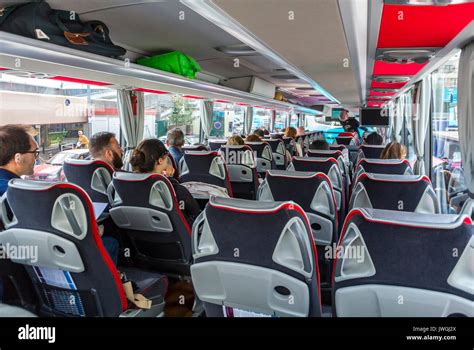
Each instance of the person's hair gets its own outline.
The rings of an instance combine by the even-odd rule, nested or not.
[[[130,159],[130,163],[132,167],[133,171],[141,173],[148,173],[153,171],[158,160],[169,153],[164,144],[158,139],[146,139],[141,142],[134,150]]]
[[[297,132],[296,128],[292,127],[287,127],[285,130],[284,136],[287,137],[296,138],[297,134]]]
[[[245,143],[243,139],[239,135],[236,135],[229,137],[226,144],[229,145],[244,145]]]
[[[250,134],[252,135],[248,135],[245,140],[247,142],[260,142],[262,141],[260,137],[255,134]]]
[[[22,153],[30,151],[30,141],[31,137],[28,133],[26,127],[22,125],[5,125],[0,127],[0,166],[4,166],[8,164],[14,157],[16,153]]]
[[[263,129],[264,136],[269,135],[270,135],[270,131],[266,129]]]
[[[368,145],[382,145],[383,143],[383,137],[379,134],[376,132],[371,132],[365,139],[365,143]]]
[[[314,150],[329,150],[329,144],[323,139],[318,139],[314,141],[309,145],[309,149]]]
[[[182,147],[185,143],[185,137],[183,131],[179,128],[173,128],[172,130],[168,131],[167,136],[167,141],[168,139],[170,145],[176,147]]]
[[[90,138],[89,143],[89,151],[91,155],[93,158],[97,158],[102,156],[105,149],[110,145],[111,139],[116,137],[115,133],[103,131],[101,132],[96,133]]]
[[[261,129],[257,129],[252,133],[260,137],[261,138],[263,138],[265,134],[263,130]]]
[[[403,145],[397,142],[392,142],[388,144],[387,144],[383,151],[382,152],[380,158],[383,159],[403,159],[406,157],[407,151],[406,147]]]

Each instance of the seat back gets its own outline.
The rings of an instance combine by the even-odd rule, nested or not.
[[[209,149],[207,146],[198,144],[199,145],[184,145],[182,148],[183,152],[186,151],[209,151]]]
[[[267,170],[275,169],[276,167],[274,159],[272,150],[269,144],[265,141],[263,142],[246,142],[245,144],[251,147],[255,154],[256,159],[257,163],[257,171],[263,178]]]
[[[273,157],[275,161],[276,168],[281,170],[285,170],[288,165],[286,154],[286,150],[284,142],[280,139],[269,139],[265,141],[270,145],[273,153]]]
[[[0,204],[6,230],[0,233],[0,243],[5,247],[16,247],[25,253],[10,257],[13,262],[23,264],[37,292],[40,304],[40,315],[49,316],[117,316],[127,309],[127,302],[119,275],[101,241],[92,203],[86,192],[75,184],[62,182],[43,182],[15,179],[10,181],[6,196]],[[6,214],[6,201],[14,215],[10,220]]]
[[[130,239],[134,253],[132,257],[139,264],[151,266],[159,271],[183,275],[189,275],[189,266],[191,259],[191,230],[187,221],[182,212],[173,187],[167,178],[159,174],[144,174],[120,172],[114,174],[112,186],[115,193],[111,195],[112,208],[110,210],[110,214],[115,224],[122,229]]]
[[[228,171],[224,160],[217,151],[186,151],[179,165],[180,171],[180,182],[189,182],[193,181],[206,183],[222,187],[227,190],[228,194],[232,197],[232,191],[229,179]]]
[[[67,181],[75,184],[84,189],[94,203],[95,202],[108,203],[107,188],[112,180],[113,168],[108,164],[99,160],[88,160],[66,159],[63,165],[63,170]]]
[[[447,317],[455,315],[473,316],[474,286],[472,282],[472,260],[474,256],[474,241],[472,221],[466,215],[402,213],[393,211],[369,209],[354,209],[347,217],[337,250],[334,272],[333,297],[336,315],[342,317]]]
[[[336,208],[339,213],[339,222],[342,224],[345,207],[346,196],[343,176],[340,170],[339,164],[335,158],[325,158],[293,157],[288,169],[288,170],[292,171],[315,172],[321,172],[328,176],[333,187],[336,200]]]
[[[424,176],[408,175],[390,175],[382,174],[362,173],[358,178],[353,189],[349,205],[349,210],[356,208],[368,208],[392,210],[422,213],[439,213],[440,209],[438,200],[428,177]]]
[[[195,291],[200,300],[204,301],[204,307],[208,316],[235,316],[252,314],[276,316],[320,316],[321,312],[317,255],[308,220],[300,206],[292,202],[260,202],[237,199],[211,197],[210,202],[193,227],[193,251],[194,263],[191,268],[191,274]]]
[[[322,173],[293,171],[272,170],[267,172],[267,176],[259,188],[257,197],[259,201],[293,201],[301,206],[306,213],[310,223],[315,241],[317,245],[329,245],[335,242],[337,229],[337,223],[336,200],[329,178]]]
[[[211,151],[215,151],[219,150],[221,146],[226,144],[227,142],[227,140],[225,139],[213,139],[208,141],[209,147]]]
[[[343,152],[338,150],[308,150],[306,154],[306,156],[310,158],[313,157],[326,158],[331,157],[336,159],[337,160],[342,174],[346,174],[347,176],[348,171],[345,160]]]
[[[337,136],[335,139],[337,145],[354,145],[356,144],[355,139],[351,136]]]
[[[355,180],[363,173],[389,174],[394,175],[413,175],[413,171],[408,160],[404,160],[388,159],[387,160],[375,159],[364,158],[360,159],[355,168],[354,175]]]
[[[380,159],[381,154],[385,147],[386,146],[368,145],[361,145],[359,148],[358,156],[358,160],[365,158],[374,159]]]
[[[220,152],[225,161],[228,171],[234,197],[238,198],[255,199],[256,197],[257,189],[259,185],[257,169],[257,164],[253,150],[247,145],[225,145],[221,147]]]

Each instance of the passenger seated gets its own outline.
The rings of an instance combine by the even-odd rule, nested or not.
[[[0,197],[6,192],[10,179],[19,178],[24,175],[32,175],[34,172],[35,161],[39,156],[39,152],[38,145],[31,135],[27,131],[27,127],[20,125],[5,125],[0,127]]]
[[[185,139],[184,134],[182,130],[178,128],[174,128],[167,133],[166,145],[168,148],[169,152],[173,158],[176,164],[179,165],[179,163],[184,154],[182,148],[185,143]]]
[[[269,130],[268,130],[264,128],[265,129],[261,129],[263,130],[264,136],[269,136],[270,134]]]
[[[229,138],[226,144],[227,145],[233,146],[240,145],[244,145],[245,143],[244,139],[240,136],[239,135],[235,135],[230,137]]]
[[[263,138],[265,134],[263,130],[261,129],[256,129],[253,133],[253,134],[258,136],[259,138]]]
[[[297,136],[300,136],[305,135],[305,128],[301,126],[300,125],[297,129]]]
[[[123,166],[123,150],[120,145],[116,138],[116,134],[109,132],[98,132],[92,136],[89,142],[89,150],[92,158],[96,160],[101,160],[108,164],[115,170],[120,170]]]
[[[294,139],[296,138],[297,134],[297,130],[293,127],[287,127],[284,132],[284,137],[288,137]]]
[[[252,135],[248,135],[245,140],[247,142],[262,142],[262,140],[259,136],[255,134],[250,134]]]
[[[130,162],[134,172],[143,173],[157,173],[167,176],[175,191],[181,210],[185,216],[191,227],[195,219],[200,214],[200,209],[199,205],[188,190],[184,186],[180,185],[178,181],[172,177],[175,169],[171,167],[167,159],[169,152],[161,141],[157,139],[148,139],[142,141],[133,152]]]
[[[312,150],[329,150],[329,144],[323,139],[317,139],[310,144],[309,149]]]
[[[380,159],[398,159],[402,160],[406,158],[407,152],[407,150],[405,146],[397,142],[392,142],[388,144],[387,144],[382,153],[380,157]]]
[[[373,132],[371,133],[365,137],[364,142],[367,145],[382,145],[383,143],[383,137],[379,134],[377,132]]]

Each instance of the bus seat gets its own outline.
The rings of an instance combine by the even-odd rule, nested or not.
[[[362,158],[358,162],[354,172],[354,179],[357,179],[363,172],[370,173],[384,174],[401,175],[413,175],[413,171],[408,160],[388,159],[385,160],[379,159]]]
[[[255,200],[259,183],[258,175],[256,166],[256,162],[253,151],[248,145],[225,145],[221,147],[220,151],[225,161],[228,171],[233,194],[235,198],[251,199]]]
[[[263,202],[235,199],[211,197],[210,202],[193,227],[193,251],[194,263],[191,267],[191,275],[197,296],[203,301],[207,316],[213,317],[264,316],[303,317],[321,317],[318,259],[308,220],[302,208],[293,202]]]
[[[349,210],[356,208],[369,208],[422,213],[440,213],[440,208],[439,203],[430,181],[428,177],[415,175],[390,175],[382,174],[362,173],[357,179],[350,199]]]
[[[381,154],[385,147],[386,146],[368,145],[360,145],[356,163],[357,164],[359,160],[365,158],[376,159],[380,159]]]
[[[139,288],[134,292],[141,293],[153,302],[150,309],[136,309],[128,304],[119,274],[102,243],[93,210],[93,205],[85,191],[73,184],[61,182],[42,182],[18,179],[10,180],[6,198],[14,215],[12,219],[5,222],[6,230],[0,233],[0,244],[5,245],[34,246],[36,253],[17,257],[11,261],[24,265],[38,295],[40,305],[39,316],[103,316],[107,317],[128,316],[146,316],[155,317],[163,314],[165,293],[167,288],[167,277],[162,275],[129,268],[126,273],[130,281],[134,281]],[[5,211],[5,199],[1,203],[1,210]]]
[[[331,157],[327,158],[311,157],[293,157],[291,162],[287,170],[294,171],[319,172],[326,174],[329,178],[333,188],[336,201],[336,208],[338,212],[338,221],[341,225],[344,220],[347,200],[346,195],[343,176],[340,170],[339,164],[336,159]]]
[[[263,142],[246,142],[245,144],[251,147],[254,152],[255,152],[257,164],[257,171],[263,179],[264,178],[267,170],[275,169],[276,167],[275,161],[273,157],[273,153],[271,148],[269,144],[265,141]]]
[[[137,265],[149,266],[158,271],[179,275],[189,275],[189,267],[191,260],[191,229],[179,206],[173,186],[166,177],[159,174],[146,174],[118,172],[113,176],[112,188],[115,193],[111,195],[111,205],[110,214],[115,224],[125,232],[132,244],[133,249],[132,258]]]
[[[221,146],[226,144],[227,142],[227,140],[225,139],[214,139],[208,141],[209,147],[211,151],[215,151],[219,150]]]
[[[286,154],[286,150],[285,145],[283,141],[279,139],[269,139],[265,141],[270,145],[273,153],[273,157],[275,161],[276,168],[280,170],[285,170],[288,165]]]
[[[273,170],[267,172],[267,176],[259,188],[258,193],[258,200],[263,201],[293,201],[302,207],[308,217],[314,240],[318,250],[319,264],[321,275],[321,287],[329,287],[331,273],[331,260],[324,257],[325,247],[337,243],[338,221],[335,196],[329,179],[324,173]]]
[[[193,181],[206,183],[218,186],[226,189],[228,194],[232,196],[232,190],[226,165],[220,154],[216,151],[185,151],[184,155],[179,164],[180,172],[180,183],[189,182]]]
[[[66,159],[63,165],[63,170],[67,181],[77,185],[84,189],[94,203],[95,202],[108,203],[107,189],[111,181],[114,170],[109,164],[99,160],[88,160]]]
[[[336,255],[334,272],[334,314],[340,317],[425,317],[474,316],[474,292],[472,260],[474,256],[474,241],[472,221],[466,216],[447,214],[421,214],[372,209],[354,209],[347,217],[337,251],[344,252]]]

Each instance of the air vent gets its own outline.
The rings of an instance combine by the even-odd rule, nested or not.
[[[236,45],[232,45],[216,47],[215,50],[219,51],[228,55],[239,56],[250,56],[257,55],[257,53],[254,49],[249,46],[242,44],[238,44]]]
[[[281,75],[272,75],[271,77],[276,79],[283,80],[298,80],[300,79],[296,76],[291,74],[283,74]]]
[[[410,79],[410,77],[404,76],[395,76],[385,75],[382,75],[378,76],[374,76],[374,80],[377,82],[386,83],[404,83],[409,81]]]
[[[423,64],[427,62],[434,57],[435,51],[438,49],[432,48],[419,48],[417,49],[387,49],[377,50],[376,59],[389,63],[408,64],[414,63]]]
[[[382,96],[368,96],[368,99],[371,100],[379,100],[376,102],[380,102],[385,101],[392,99],[390,97]]]

